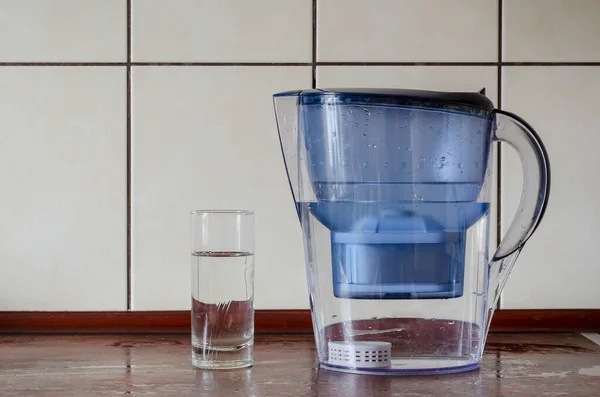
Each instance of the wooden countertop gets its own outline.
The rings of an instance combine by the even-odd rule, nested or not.
[[[390,377],[343,374],[318,368],[312,335],[256,335],[255,367],[242,370],[218,371],[197,370],[191,366],[189,336],[185,335],[0,335],[0,396],[116,396],[120,395],[175,396],[358,396],[363,397],[374,396],[485,396],[489,397],[516,396],[548,396],[593,397],[600,396],[600,346],[579,334],[491,334],[488,340],[481,368],[468,373],[434,376]]]

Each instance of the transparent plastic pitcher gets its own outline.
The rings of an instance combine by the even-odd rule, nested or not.
[[[310,305],[319,361],[324,368],[355,373],[393,374],[445,373],[471,370],[479,367],[489,326],[497,300],[518,254],[541,220],[547,203],[550,183],[548,157],[540,138],[526,122],[514,115],[494,108],[492,102],[481,93],[456,93],[408,90],[312,90],[275,93],[274,102],[284,160],[303,231]],[[524,167],[524,187],[519,210],[490,263],[488,251],[493,154],[492,145],[496,139],[510,144],[519,152]]]

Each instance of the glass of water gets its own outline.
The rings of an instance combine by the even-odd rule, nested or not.
[[[197,210],[191,212],[191,249],[192,261],[191,266],[192,286],[192,364],[198,368],[215,369],[229,369],[253,366],[254,312],[253,304],[254,290],[254,212],[246,210]]]

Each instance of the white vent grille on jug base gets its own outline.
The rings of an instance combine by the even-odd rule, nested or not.
[[[381,368],[390,367],[391,363],[391,343],[387,342],[328,342],[329,354],[329,364],[339,366],[355,368]]]

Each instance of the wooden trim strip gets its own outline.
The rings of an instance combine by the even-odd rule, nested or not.
[[[190,331],[191,324],[189,311],[120,311],[118,312],[0,312],[0,333],[186,333]],[[309,310],[256,310],[255,315],[255,333],[312,333],[312,325]]]
[[[188,333],[190,329],[190,311],[133,311],[131,312],[0,312],[0,333],[151,333]],[[501,310],[495,313],[490,332],[600,332],[600,310]],[[309,310],[257,310],[255,314],[255,333],[313,333]]]
[[[504,332],[596,332],[600,331],[600,309],[564,309],[562,310],[498,310],[494,316],[491,327],[491,332],[495,332],[499,333]]]

